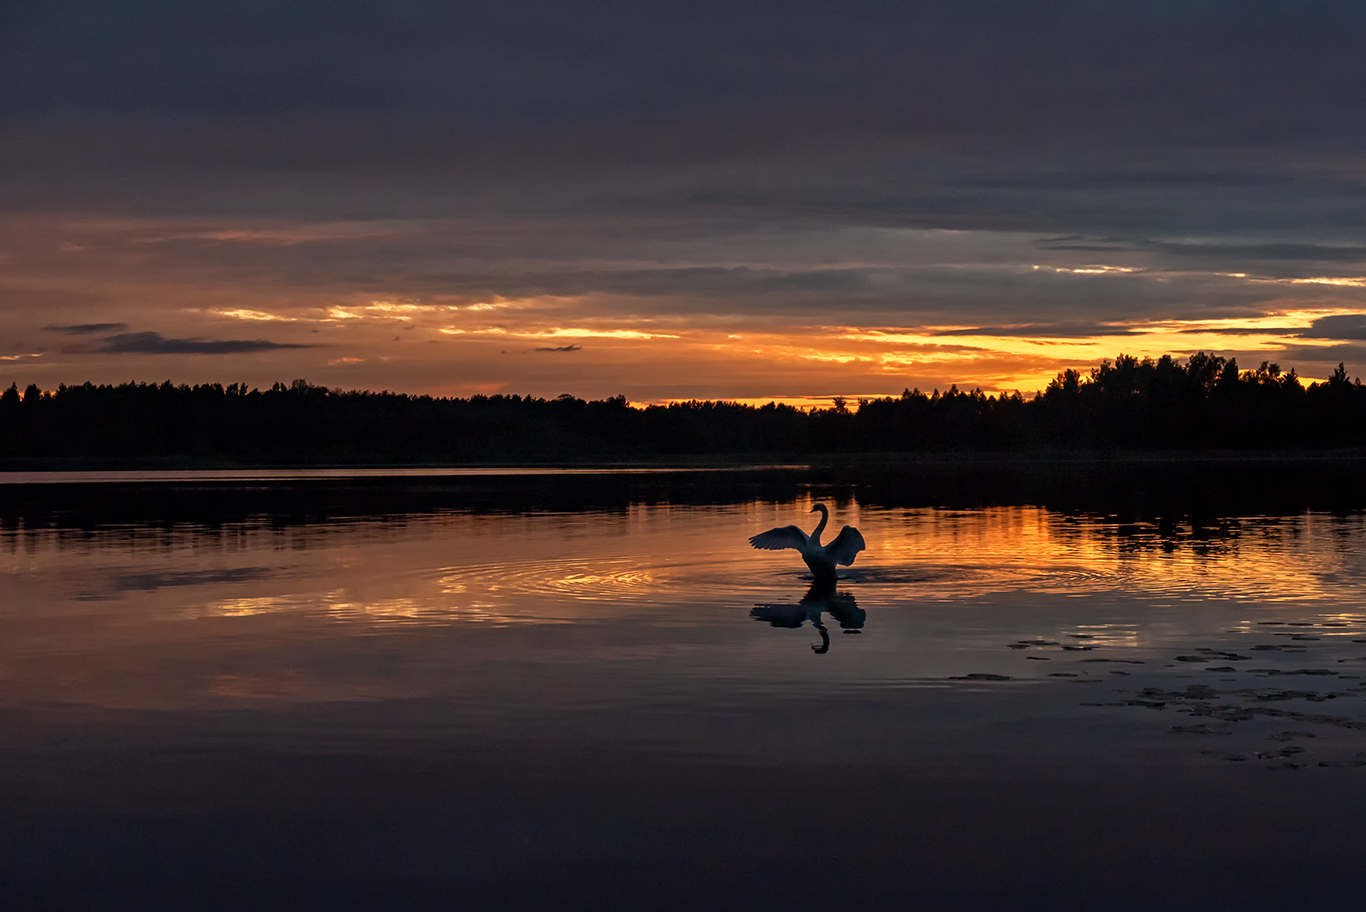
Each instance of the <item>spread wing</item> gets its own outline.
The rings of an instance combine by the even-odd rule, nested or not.
[[[764,550],[781,550],[791,548],[800,550],[804,548],[808,541],[808,535],[795,525],[775,528],[751,537],[748,541],[754,548]]]
[[[858,552],[866,549],[866,544],[861,534],[856,528],[846,525],[830,544],[826,546],[826,553],[836,564],[847,566],[852,564]]]

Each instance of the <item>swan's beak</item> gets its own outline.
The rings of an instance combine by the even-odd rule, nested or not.
[[[809,512],[812,513],[817,512],[817,507],[813,506]]]

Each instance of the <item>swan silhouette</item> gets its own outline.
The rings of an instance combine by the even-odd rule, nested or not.
[[[809,512],[821,512],[821,520],[809,536],[796,525],[775,528],[751,537],[748,541],[754,548],[764,550],[782,550],[791,548],[797,550],[812,572],[816,582],[825,584],[832,583],[836,578],[836,565],[848,566],[852,564],[858,552],[867,548],[864,539],[856,528],[846,525],[829,545],[822,545],[820,539],[829,519],[829,511],[823,503],[816,503]]]

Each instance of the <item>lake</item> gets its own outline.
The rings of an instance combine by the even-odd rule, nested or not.
[[[1357,465],[945,466],[905,466],[558,472],[513,471],[0,474],[0,808],[0,886],[7,908],[758,908],[1179,909],[1356,908],[1366,789],[1366,524]],[[755,552],[745,539],[774,526],[814,527],[817,500],[869,545],[831,590],[816,588],[796,552]]]

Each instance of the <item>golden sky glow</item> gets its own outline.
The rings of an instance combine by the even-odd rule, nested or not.
[[[0,286],[15,304],[0,312],[0,379],[26,385],[154,379],[264,384],[301,377],[329,386],[451,395],[507,393],[597,398],[621,394],[638,404],[694,399],[821,404],[836,396],[867,398],[952,386],[1032,395],[1064,368],[1090,369],[1105,358],[1210,352],[1237,358],[1245,369],[1269,359],[1309,380],[1326,377],[1340,360],[1358,375],[1366,365],[1358,350],[1366,306],[1366,278],[1353,274],[1274,275],[1265,270],[1195,269],[1144,250],[1117,249],[1099,257],[1049,249],[1052,239],[1003,232],[873,230],[724,237],[686,244],[658,240],[619,242],[611,257],[565,253],[559,233],[537,241],[496,240],[484,260],[444,252],[465,229],[451,224],[395,221],[249,225],[0,219],[9,252],[0,262]],[[396,243],[415,249],[397,270],[384,266]]]
[[[1141,357],[1204,351],[1229,352],[1248,354],[1278,360],[1290,334],[1309,328],[1319,318],[1355,313],[1349,308],[1295,309],[1256,317],[1130,322],[1084,337],[975,333],[963,326],[927,326],[917,331],[832,327],[796,328],[783,333],[762,331],[726,332],[638,323],[633,326],[537,326],[535,308],[527,305],[515,320],[500,316],[496,325],[480,318],[458,326],[414,326],[424,335],[454,336],[475,351],[494,344],[507,354],[533,354],[543,341],[596,345],[600,363],[630,363],[644,358],[662,365],[691,364],[715,377],[752,370],[790,377],[787,383],[823,386],[827,393],[775,392],[765,395],[724,397],[747,402],[779,401],[806,405],[826,402],[830,396],[866,397],[897,394],[905,376],[935,377],[942,386],[980,387],[990,393],[1019,390],[1028,394],[1045,386],[1062,367],[1091,366],[1120,352]],[[325,319],[362,320],[396,312],[415,319],[422,315],[443,318],[474,308],[405,306],[399,311],[371,306],[349,309],[342,318],[331,308]],[[636,402],[661,402],[690,397],[637,397]],[[1304,339],[1298,345],[1330,347],[1333,341]],[[336,359],[332,364],[363,364],[366,358]],[[248,320],[263,319],[256,313],[222,315]]]
[[[1009,334],[955,324],[927,325],[914,330],[835,326],[794,327],[779,333],[756,327],[738,332],[680,326],[681,321],[641,320],[630,325],[544,325],[542,314],[583,306],[581,300],[483,300],[461,305],[382,301],[330,307],[313,319],[326,322],[349,322],[418,331],[414,338],[453,337],[477,351],[495,343],[504,354],[536,353],[539,342],[593,343],[602,361],[619,364],[645,359],[661,365],[690,364],[714,377],[750,371],[766,371],[790,384],[823,387],[823,391],[777,391],[764,395],[735,395],[722,397],[752,403],[775,401],[804,405],[826,403],[831,396],[866,397],[897,394],[902,377],[931,377],[930,385],[917,380],[904,386],[980,387],[988,393],[1040,390],[1064,367],[1088,367],[1121,353],[1142,357],[1189,354],[1198,351],[1243,353],[1245,367],[1256,366],[1246,356],[1278,360],[1290,338],[1312,327],[1316,319],[1357,314],[1356,307],[1293,307],[1253,316],[1112,322],[1086,336],[1030,332],[1030,325],[999,327]],[[246,322],[297,321],[307,318],[246,309],[216,311],[218,316]],[[1128,273],[1135,270],[1088,266],[1056,271],[1085,274]],[[1336,341],[1295,337],[1296,346],[1332,348]],[[329,360],[331,366],[365,364],[369,359],[358,355]],[[676,401],[689,396],[644,396],[632,400],[639,403]],[[1306,380],[1321,379],[1312,371],[1300,373]],[[1320,280],[1292,280],[1299,285]]]

